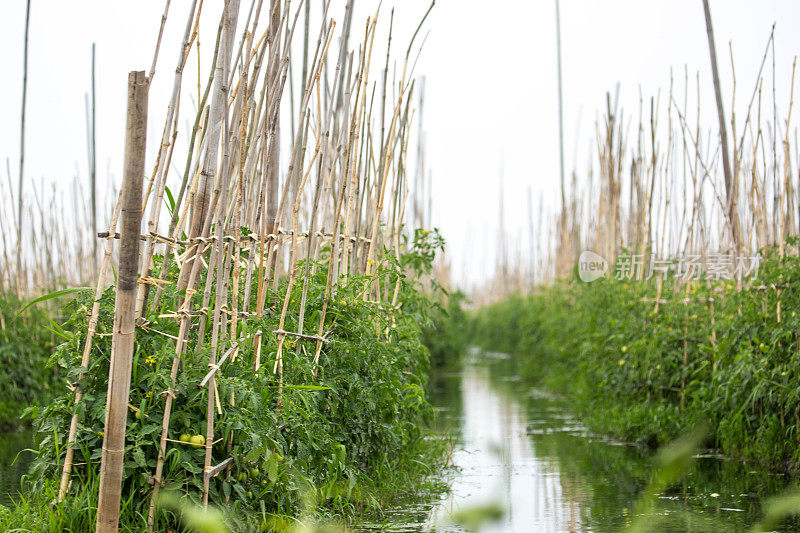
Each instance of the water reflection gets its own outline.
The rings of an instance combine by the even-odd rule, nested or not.
[[[621,532],[631,521],[635,502],[647,484],[654,467],[654,452],[601,437],[587,430],[573,415],[566,402],[523,384],[516,378],[512,361],[500,354],[479,354],[479,359],[466,365],[462,373],[441,379],[433,388],[432,401],[439,411],[438,430],[451,432],[457,442],[452,459],[456,468],[444,475],[452,490],[439,501],[420,500],[392,511],[381,526],[361,524],[357,531],[460,532],[464,530],[451,522],[460,510],[497,502],[506,510],[501,519],[480,531],[489,533],[510,532]],[[701,455],[681,481],[661,496],[651,531],[674,532],[745,532],[761,517],[761,499],[784,491],[790,481],[785,477],[751,465],[710,455]],[[800,523],[792,520],[778,531],[797,531]]]
[[[523,532],[553,530],[566,531],[579,531],[581,522],[578,502],[565,493],[558,462],[538,455],[528,436],[528,420],[526,412],[520,403],[499,393],[491,386],[488,367],[469,366],[464,370],[461,382],[463,404],[461,434],[458,447],[452,459],[459,472],[453,481],[451,493],[434,510],[427,526],[442,524],[441,531],[461,531],[456,527],[448,524],[456,510],[497,502],[506,510],[501,520],[486,527],[486,532]]]

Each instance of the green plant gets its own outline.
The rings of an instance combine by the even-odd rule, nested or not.
[[[466,350],[468,337],[467,335],[468,319],[463,307],[466,297],[460,290],[449,293],[443,293],[442,302],[437,304],[433,312],[432,323],[427,327],[423,329],[423,341],[430,351],[432,367],[437,370],[454,369],[460,365],[461,359]]]
[[[295,516],[310,496],[319,508],[347,516],[377,507],[395,495],[384,488],[388,483],[401,488],[429,470],[416,459],[427,447],[429,455],[437,450],[426,441],[425,423],[434,413],[425,398],[429,353],[421,341],[421,328],[431,324],[432,303],[415,280],[429,268],[441,240],[437,233],[419,232],[399,261],[385,253],[372,276],[354,276],[337,290],[329,305],[325,328],[331,330],[316,369],[312,358],[315,341],[291,337],[284,346],[282,383],[273,372],[277,348],[275,335],[265,335],[261,349],[262,368],[254,372],[255,331],[276,331],[279,320],[274,311],[239,322],[240,348],[217,375],[218,396],[226,405],[215,421],[214,464],[230,456],[235,463],[211,481],[210,502],[240,516]],[[184,296],[171,285],[138,331],[134,353],[123,484],[122,530],[137,530],[145,517],[152,487],[147,481],[156,464],[165,390],[174,389],[175,398],[163,477],[165,490],[194,505],[200,505],[208,388],[198,386],[208,370],[210,337],[197,349],[185,350],[181,360],[183,368],[174,387],[170,386],[169,371],[178,325],[168,314]],[[71,524],[73,508],[91,516],[101,449],[114,298],[112,287],[100,299],[100,319],[88,369],[80,366],[87,312],[93,302],[88,294],[79,295],[67,305],[66,340],[57,347],[49,362],[85,394],[76,405],[72,393],[61,394],[49,406],[30,409],[41,438],[31,474],[32,491],[46,492],[63,465],[69,424],[74,411],[80,419],[71,489],[64,503],[56,505],[57,514],[41,518],[48,523]],[[313,324],[323,304],[328,264],[320,261],[308,283],[306,318]],[[362,297],[377,280],[398,289],[396,305],[390,308]],[[294,286],[284,329],[296,331],[302,284]],[[157,514],[161,527],[177,527],[176,513],[162,507]],[[278,303],[287,289],[284,281],[268,297],[268,302]],[[179,271],[174,266],[167,278],[173,282]],[[233,345],[229,339],[219,344],[222,351]]]
[[[724,280],[693,281],[688,284],[668,276],[659,295],[656,283],[609,279],[587,283],[567,279],[539,289],[527,297],[514,297],[478,311],[472,319],[473,336],[484,348],[515,353],[523,373],[531,380],[568,395],[585,421],[596,430],[655,446],[672,440],[701,420],[710,424],[706,445],[721,449],[727,454],[754,459],[781,469],[800,467],[797,415],[800,410],[800,394],[795,384],[800,367],[798,336],[800,297],[800,262],[796,256],[766,249],[757,278],[738,290],[735,283]]]
[[[57,341],[62,341],[65,334],[56,321],[49,318],[46,311],[29,305],[23,308],[23,302],[10,293],[0,295],[0,367],[0,378],[4,386],[0,389],[0,427],[5,429],[20,424],[20,416],[24,407],[34,404],[44,405],[51,397],[59,392],[59,375],[57,371],[47,367],[47,362]]]

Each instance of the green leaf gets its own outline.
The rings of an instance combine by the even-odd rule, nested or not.
[[[147,426],[146,426],[141,430],[140,434],[144,436],[144,435],[148,435],[156,432],[160,430],[161,426],[157,424],[152,424]]]
[[[84,291],[90,291],[93,289],[89,287],[79,287],[75,288],[64,289],[43,295],[32,300],[20,309],[13,318],[12,322],[18,318],[22,313],[32,306],[38,303],[60,297]]]
[[[202,472],[202,468],[194,464],[189,458],[182,460],[181,464],[183,468],[193,474],[198,474]]]
[[[267,470],[268,477],[271,482],[276,482],[278,476],[277,467],[277,459],[274,453],[269,456],[270,457],[268,461],[268,472]]]
[[[81,374],[85,374],[87,372],[87,368],[83,366],[75,366],[68,371],[67,376],[66,376],[68,380],[74,379],[75,378]]]
[[[49,321],[52,325],[52,329],[46,326],[43,327],[54,334],[65,339],[69,341],[73,339],[74,334],[65,332],[62,327],[49,316],[45,316],[45,319]]]
[[[172,215],[174,210],[175,204],[175,200],[173,195],[171,191],[168,186],[167,188],[165,185],[165,194],[166,192],[168,202],[167,205],[170,215]]]
[[[133,450],[133,456],[134,460],[139,467],[147,469],[147,465],[144,453],[140,447],[135,447]]]
[[[315,390],[313,391],[322,390],[332,390],[331,387],[326,386],[312,385],[283,385],[283,389],[287,390],[291,389],[296,390]]]

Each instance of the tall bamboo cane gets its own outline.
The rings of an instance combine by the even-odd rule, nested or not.
[[[118,528],[126,428],[133,352],[135,337],[135,303],[138,272],[139,238],[142,212],[141,203],[145,155],[148,92],[149,84],[144,71],[129,73],[128,90],[128,110],[126,132],[125,167],[119,267],[111,357],[99,486],[98,507],[96,529],[97,533],[116,532]]]

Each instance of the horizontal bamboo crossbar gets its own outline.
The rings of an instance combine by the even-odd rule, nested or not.
[[[218,464],[212,467],[207,468],[204,472],[204,476],[209,479],[214,477],[221,472],[233,462],[233,458],[229,457]]]
[[[175,239],[152,232],[149,234],[143,234],[139,236],[140,240],[145,241],[150,237],[157,241],[169,244],[186,246],[197,243],[209,244],[219,240],[215,234],[207,237],[196,237],[186,240]],[[252,233],[238,238],[232,235],[224,235],[223,241],[228,242],[249,243],[258,243],[261,238],[257,235]],[[263,237],[265,242],[278,240],[283,237],[292,237],[293,231],[280,228],[277,234],[271,233]],[[97,237],[103,239],[119,239],[121,234],[117,232],[112,235],[111,232],[97,232]],[[354,243],[356,242],[371,243],[371,238],[360,236],[350,236],[349,241]],[[318,231],[313,233],[314,236],[322,238],[332,238],[334,234]],[[301,238],[308,238],[309,232],[300,232],[297,236]],[[345,235],[339,234],[339,239],[346,239]]]
[[[329,339],[327,339],[327,335],[331,332],[329,331],[321,336],[315,335],[309,335],[296,332],[286,331],[282,329],[272,331],[277,335],[289,335],[294,336],[300,338],[311,340],[317,340],[323,342],[329,342]]]
[[[220,370],[221,365],[226,361],[229,356],[239,349],[239,345],[237,344],[227,350],[221,359],[215,364],[210,364],[210,370],[205,376],[198,387],[204,387],[208,381],[216,372]]]

